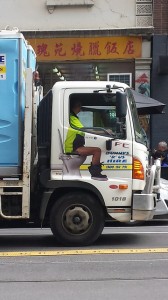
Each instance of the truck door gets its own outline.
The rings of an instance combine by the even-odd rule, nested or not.
[[[67,158],[64,163],[68,162],[63,177],[65,179],[71,179],[76,176],[76,179],[89,182],[97,186],[99,190],[106,190],[108,205],[118,206],[124,203],[126,205],[131,205],[132,186],[132,141],[131,126],[128,115],[122,120],[118,120],[116,116],[116,94],[108,93],[107,92],[95,93],[91,89],[85,90],[76,89],[72,90],[66,89],[64,97],[64,126],[63,130],[64,152],[68,155],[72,155],[72,160]],[[84,135],[85,143],[84,147],[98,147],[101,151],[100,164],[101,162],[101,174],[106,175],[107,181],[98,179],[91,177],[89,170],[92,160],[92,155],[87,155],[84,161],[79,162],[77,154],[72,147],[65,149],[68,136],[72,136],[72,139],[69,138],[69,143],[73,142],[75,129],[78,135],[80,130],[82,138]],[[77,116],[81,124],[82,124],[80,129],[70,124],[70,111],[71,103],[75,101],[80,101],[81,105],[81,110]],[[79,171],[77,172],[73,170],[73,165]],[[123,190],[119,189],[119,185]]]

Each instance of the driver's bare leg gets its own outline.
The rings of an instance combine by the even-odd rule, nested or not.
[[[101,154],[101,149],[97,147],[78,147],[80,148],[76,149],[76,152],[83,156],[88,156],[92,155],[92,161],[91,166],[88,167],[88,169],[91,175],[91,178],[97,180],[108,180],[107,176],[106,175],[102,175],[101,172],[102,171],[101,166],[100,160]]]
[[[100,164],[101,150],[100,148],[96,147],[78,147],[80,148],[76,149],[76,152],[80,154],[82,156],[88,156],[92,155],[92,165],[98,165]]]

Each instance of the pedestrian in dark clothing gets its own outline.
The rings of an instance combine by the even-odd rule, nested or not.
[[[164,141],[162,141],[158,143],[157,148],[153,153],[152,156],[154,159],[160,158],[161,160],[161,166],[164,167],[168,167],[168,146],[166,142]]]

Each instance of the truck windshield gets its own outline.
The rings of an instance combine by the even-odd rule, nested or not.
[[[126,89],[126,91],[128,98],[129,103],[132,116],[134,128],[135,136],[135,140],[138,142],[143,144],[147,146],[148,142],[146,133],[144,129],[141,126],[139,122],[139,120],[136,105],[134,97],[132,91],[131,93],[131,89]]]

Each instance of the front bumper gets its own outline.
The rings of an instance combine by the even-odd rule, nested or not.
[[[157,195],[155,194],[134,194],[133,199],[132,220],[148,220],[152,219],[155,213],[156,205],[156,201]]]
[[[152,219],[155,213],[156,207],[157,194],[159,194],[160,186],[160,169],[161,171],[160,159],[157,159],[153,165],[151,165],[149,169],[149,173],[146,179],[146,185],[144,189],[141,194],[134,194],[133,196],[132,217],[133,220],[148,220]]]

